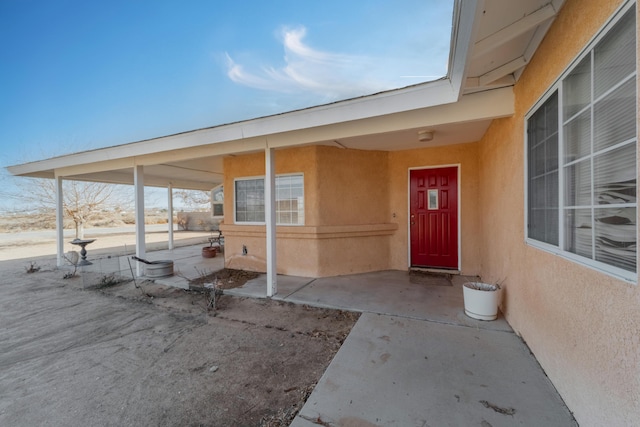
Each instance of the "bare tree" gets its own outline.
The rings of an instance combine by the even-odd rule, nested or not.
[[[186,190],[183,189],[179,190],[174,190],[174,197],[180,199],[184,205],[189,207],[193,209],[210,209],[211,205],[211,191],[193,190]]]
[[[76,238],[84,239],[84,227],[87,222],[104,210],[121,206],[125,202],[118,185],[104,183],[63,180],[63,209],[64,215],[72,219],[75,224]],[[55,180],[47,179],[32,179],[23,184],[23,196],[25,200],[34,204],[44,213],[55,214],[56,196]]]

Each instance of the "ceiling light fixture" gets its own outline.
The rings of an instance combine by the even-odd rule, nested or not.
[[[434,135],[434,131],[428,130],[418,131],[418,137],[419,141],[424,141],[422,142],[430,141],[433,139]]]

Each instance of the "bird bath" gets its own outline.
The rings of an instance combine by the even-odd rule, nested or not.
[[[77,265],[79,266],[92,265],[92,263],[86,259],[87,253],[86,246],[95,241],[97,239],[80,239],[76,238],[70,242],[71,244],[76,245],[81,247],[80,256],[81,254],[81,259],[79,263]]]

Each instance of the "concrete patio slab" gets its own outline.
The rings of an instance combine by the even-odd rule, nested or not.
[[[174,262],[174,276],[153,278],[156,283],[188,290],[190,280],[197,279],[201,275],[217,271],[224,268],[224,256],[220,255],[213,258],[204,258],[201,254],[201,247],[207,246],[206,241],[194,246],[197,240],[203,240],[202,236],[191,238],[188,245],[174,247],[174,249],[148,250],[145,259],[151,261],[170,260]],[[124,277],[131,278],[133,269],[135,273],[137,261],[132,258],[131,247],[112,247],[93,251],[90,258],[91,264],[79,268],[79,272],[91,272],[105,275],[114,274]],[[63,269],[71,269],[71,265],[65,265]],[[148,279],[143,276],[139,280]]]
[[[507,426],[520,425],[571,426],[576,425],[571,414],[527,348],[515,334],[392,316],[364,313],[359,320],[291,426],[296,427],[311,427],[319,425],[346,426]]]
[[[283,300],[312,283],[317,279],[303,277],[278,275],[277,280],[277,294],[273,297],[274,299]],[[245,283],[242,287],[225,290],[224,293],[229,295],[256,298],[266,298],[266,290],[267,282],[266,275],[260,275],[260,276]]]
[[[201,276],[220,270],[224,268],[224,257],[221,255],[211,258],[204,258],[201,254],[201,246],[192,247],[185,247],[177,248],[171,251],[161,251],[161,254],[154,255],[154,260],[165,259],[169,259],[174,261],[174,276],[166,278],[155,279],[155,282],[169,286],[175,286],[188,289],[188,282]]]
[[[450,324],[505,331],[512,330],[502,315],[494,321],[489,322],[472,319],[464,314],[462,284],[476,277],[451,275],[448,286],[442,286],[438,280],[424,280],[414,281],[408,272],[398,271],[377,272],[315,279],[289,276],[278,276],[278,292],[273,299],[321,307],[391,315]],[[235,296],[266,297],[266,276],[261,276],[248,282],[242,287],[224,292]]]

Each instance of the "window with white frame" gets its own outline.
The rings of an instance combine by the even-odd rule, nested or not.
[[[224,190],[223,185],[220,185],[216,187],[211,191],[211,200],[213,216],[224,216]]]
[[[276,176],[275,202],[276,206],[276,224],[281,225],[304,225],[304,179],[302,174]],[[243,178],[235,180],[235,223],[265,223],[264,178]]]
[[[607,29],[563,76],[550,93],[527,117],[527,236],[530,243],[557,248],[568,257],[630,279],[635,279],[637,252],[637,191],[636,36],[635,3],[612,21]]]

